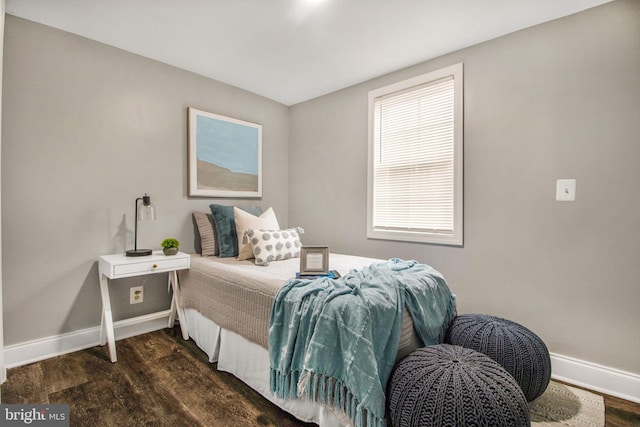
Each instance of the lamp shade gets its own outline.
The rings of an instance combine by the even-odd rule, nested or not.
[[[143,204],[139,207],[139,211],[138,213],[140,221],[152,220],[156,220],[156,214],[154,205],[150,201],[150,197],[145,194],[142,199],[143,199]]]

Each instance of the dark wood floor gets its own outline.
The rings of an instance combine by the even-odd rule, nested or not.
[[[8,370],[8,379],[2,386],[2,403],[55,404],[70,404],[71,426],[310,426],[314,424],[304,424],[274,406],[233,376],[215,370],[215,365],[209,364],[204,353],[198,349],[192,341],[183,341],[177,329],[168,329],[118,341],[118,362],[113,364],[109,361],[106,347],[96,347]],[[604,396],[606,408],[606,427],[640,426],[640,405],[610,396]]]
[[[106,347],[96,347],[8,370],[8,377],[1,390],[2,403],[70,404],[70,426],[297,426],[314,425],[302,423],[273,405],[233,376],[216,370],[206,359],[206,355],[191,341],[185,342],[179,335],[179,331],[169,329],[117,341],[118,363],[111,364]]]
[[[624,400],[619,398],[606,395],[603,394],[605,406],[605,427],[636,427],[640,426],[640,404]]]

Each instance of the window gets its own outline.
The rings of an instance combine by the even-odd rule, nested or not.
[[[463,245],[463,187],[462,183],[463,161],[463,64],[452,66],[369,92],[369,157],[367,237],[371,238],[455,245]]]

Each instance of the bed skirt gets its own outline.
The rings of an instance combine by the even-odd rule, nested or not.
[[[302,421],[315,423],[322,427],[342,427],[351,425],[343,414],[335,412],[330,407],[324,407],[317,403],[301,400],[284,400],[276,397],[270,392],[269,379],[270,366],[268,350],[256,344],[251,342],[234,332],[219,327],[216,323],[202,315],[196,309],[186,308],[184,310],[189,335],[206,354],[211,363],[217,362],[217,369],[234,375],[257,392],[280,408]]]

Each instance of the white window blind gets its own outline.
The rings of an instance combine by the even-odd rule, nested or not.
[[[369,237],[374,237],[440,243],[461,244],[461,193],[461,169],[461,143],[461,124],[461,97],[456,99],[456,90],[461,90],[461,85],[456,86],[456,78],[462,78],[454,73],[433,73],[370,93],[371,140],[370,145],[369,210]]]

